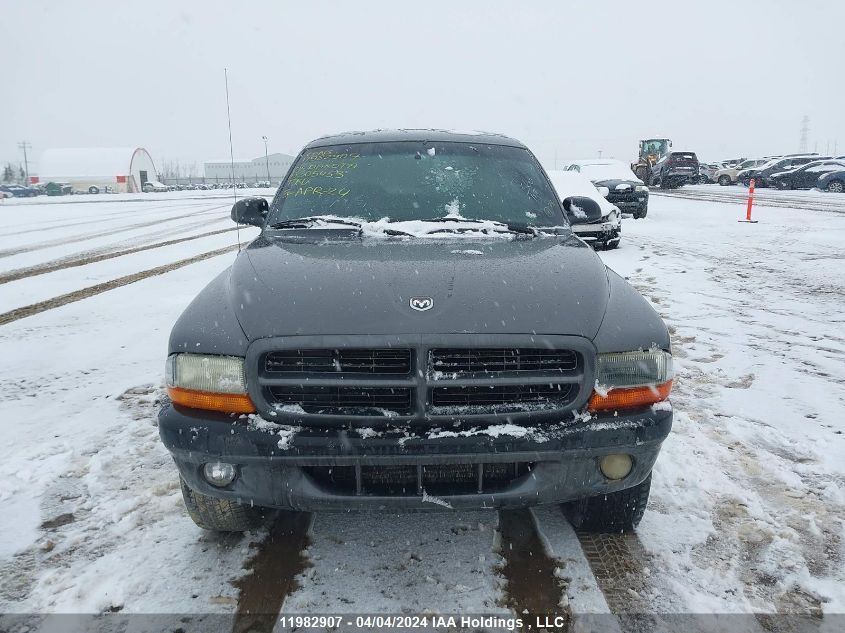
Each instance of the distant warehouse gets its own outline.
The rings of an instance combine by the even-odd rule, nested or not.
[[[142,191],[143,185],[148,181],[157,180],[155,166],[149,153],[144,148],[74,148],[70,149],[48,149],[42,154],[38,167],[38,176],[32,176],[33,183],[61,182],[71,184],[74,189],[94,193],[105,192],[107,187],[112,191],[133,193]]]
[[[249,182],[270,180],[275,183],[280,182],[287,172],[295,157],[282,153],[276,153],[252,159],[234,159],[234,182]],[[204,162],[204,173],[206,182],[231,182],[233,174],[233,165],[231,159],[224,159]]]

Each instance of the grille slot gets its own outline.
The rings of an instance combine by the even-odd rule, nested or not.
[[[267,390],[270,403],[283,406],[300,406],[306,413],[317,414],[384,416],[403,415],[410,413],[413,400],[413,389],[408,387],[316,386],[269,386]]]
[[[412,368],[412,357],[410,349],[301,349],[274,351],[267,354],[264,363],[265,371],[270,374],[283,373],[328,374],[346,373],[363,374],[408,375]]]
[[[499,373],[508,372],[556,372],[560,373],[571,372],[577,368],[577,354],[571,350],[559,350],[536,348],[440,348],[429,351],[429,365],[436,378],[448,378],[454,375]]]
[[[402,496],[406,497],[421,496],[423,492],[434,495],[456,495],[490,493],[502,490],[517,479],[530,472],[535,464],[531,462],[506,463],[425,465],[419,467],[415,465],[396,465],[362,466],[357,471],[355,466],[307,466],[302,469],[316,481],[340,494],[357,495]]]
[[[477,408],[492,412],[510,410],[519,411],[561,408],[570,402],[576,389],[572,384],[542,384],[538,385],[505,385],[446,387],[435,387],[432,391],[432,413],[438,414],[449,413],[446,409],[457,407]]]

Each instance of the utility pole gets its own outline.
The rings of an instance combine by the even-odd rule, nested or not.
[[[28,168],[28,161],[27,150],[32,148],[31,144],[26,141],[21,141],[23,142],[18,143],[18,147],[23,150],[25,167],[26,180],[25,185],[29,185],[30,180]]]
[[[268,147],[268,136],[261,136],[265,146],[265,160],[267,175],[267,180],[270,184],[270,172],[269,168]],[[270,186],[272,185],[267,185]]]
[[[802,120],[802,124],[799,151],[806,154],[808,147],[809,117],[805,115]]]

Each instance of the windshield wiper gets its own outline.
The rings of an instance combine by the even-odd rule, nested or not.
[[[434,222],[443,223],[450,222],[476,224],[490,224],[494,225],[493,231],[503,231],[534,236],[538,235],[541,231],[536,227],[523,223],[506,223],[496,220],[488,220],[472,218],[466,218],[451,216],[447,216],[439,218],[421,220],[425,222]]]
[[[495,221],[485,220],[470,218],[465,218],[457,216],[444,216],[446,217],[432,218],[428,218],[420,219],[420,221],[427,222],[455,222],[474,223],[497,222]]]
[[[508,231],[521,234],[525,234],[535,236],[539,234],[540,230],[535,226],[522,223],[508,223],[505,227]]]
[[[337,224],[361,229],[361,223],[336,218],[329,216],[311,216],[306,217],[283,220],[270,225],[269,228],[276,229],[288,229],[309,228],[313,227],[316,223],[321,221],[330,224]]]

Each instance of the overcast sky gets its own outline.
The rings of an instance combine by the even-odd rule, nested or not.
[[[49,147],[145,146],[160,166],[163,160],[197,161],[229,156],[223,68],[228,66],[235,157],[263,156],[262,134],[270,137],[270,151],[296,152],[307,140],[330,132],[390,127],[440,127],[504,132],[525,141],[544,162],[602,155],[633,160],[638,138],[672,137],[675,149],[696,151],[704,161],[798,151],[802,116],[810,116],[809,150],[845,152],[845,1],[631,2],[560,1],[410,2],[157,1],[125,2],[3,0],[0,10],[0,57],[3,61],[0,104],[0,161],[20,161],[19,141],[30,141],[35,158]]]

